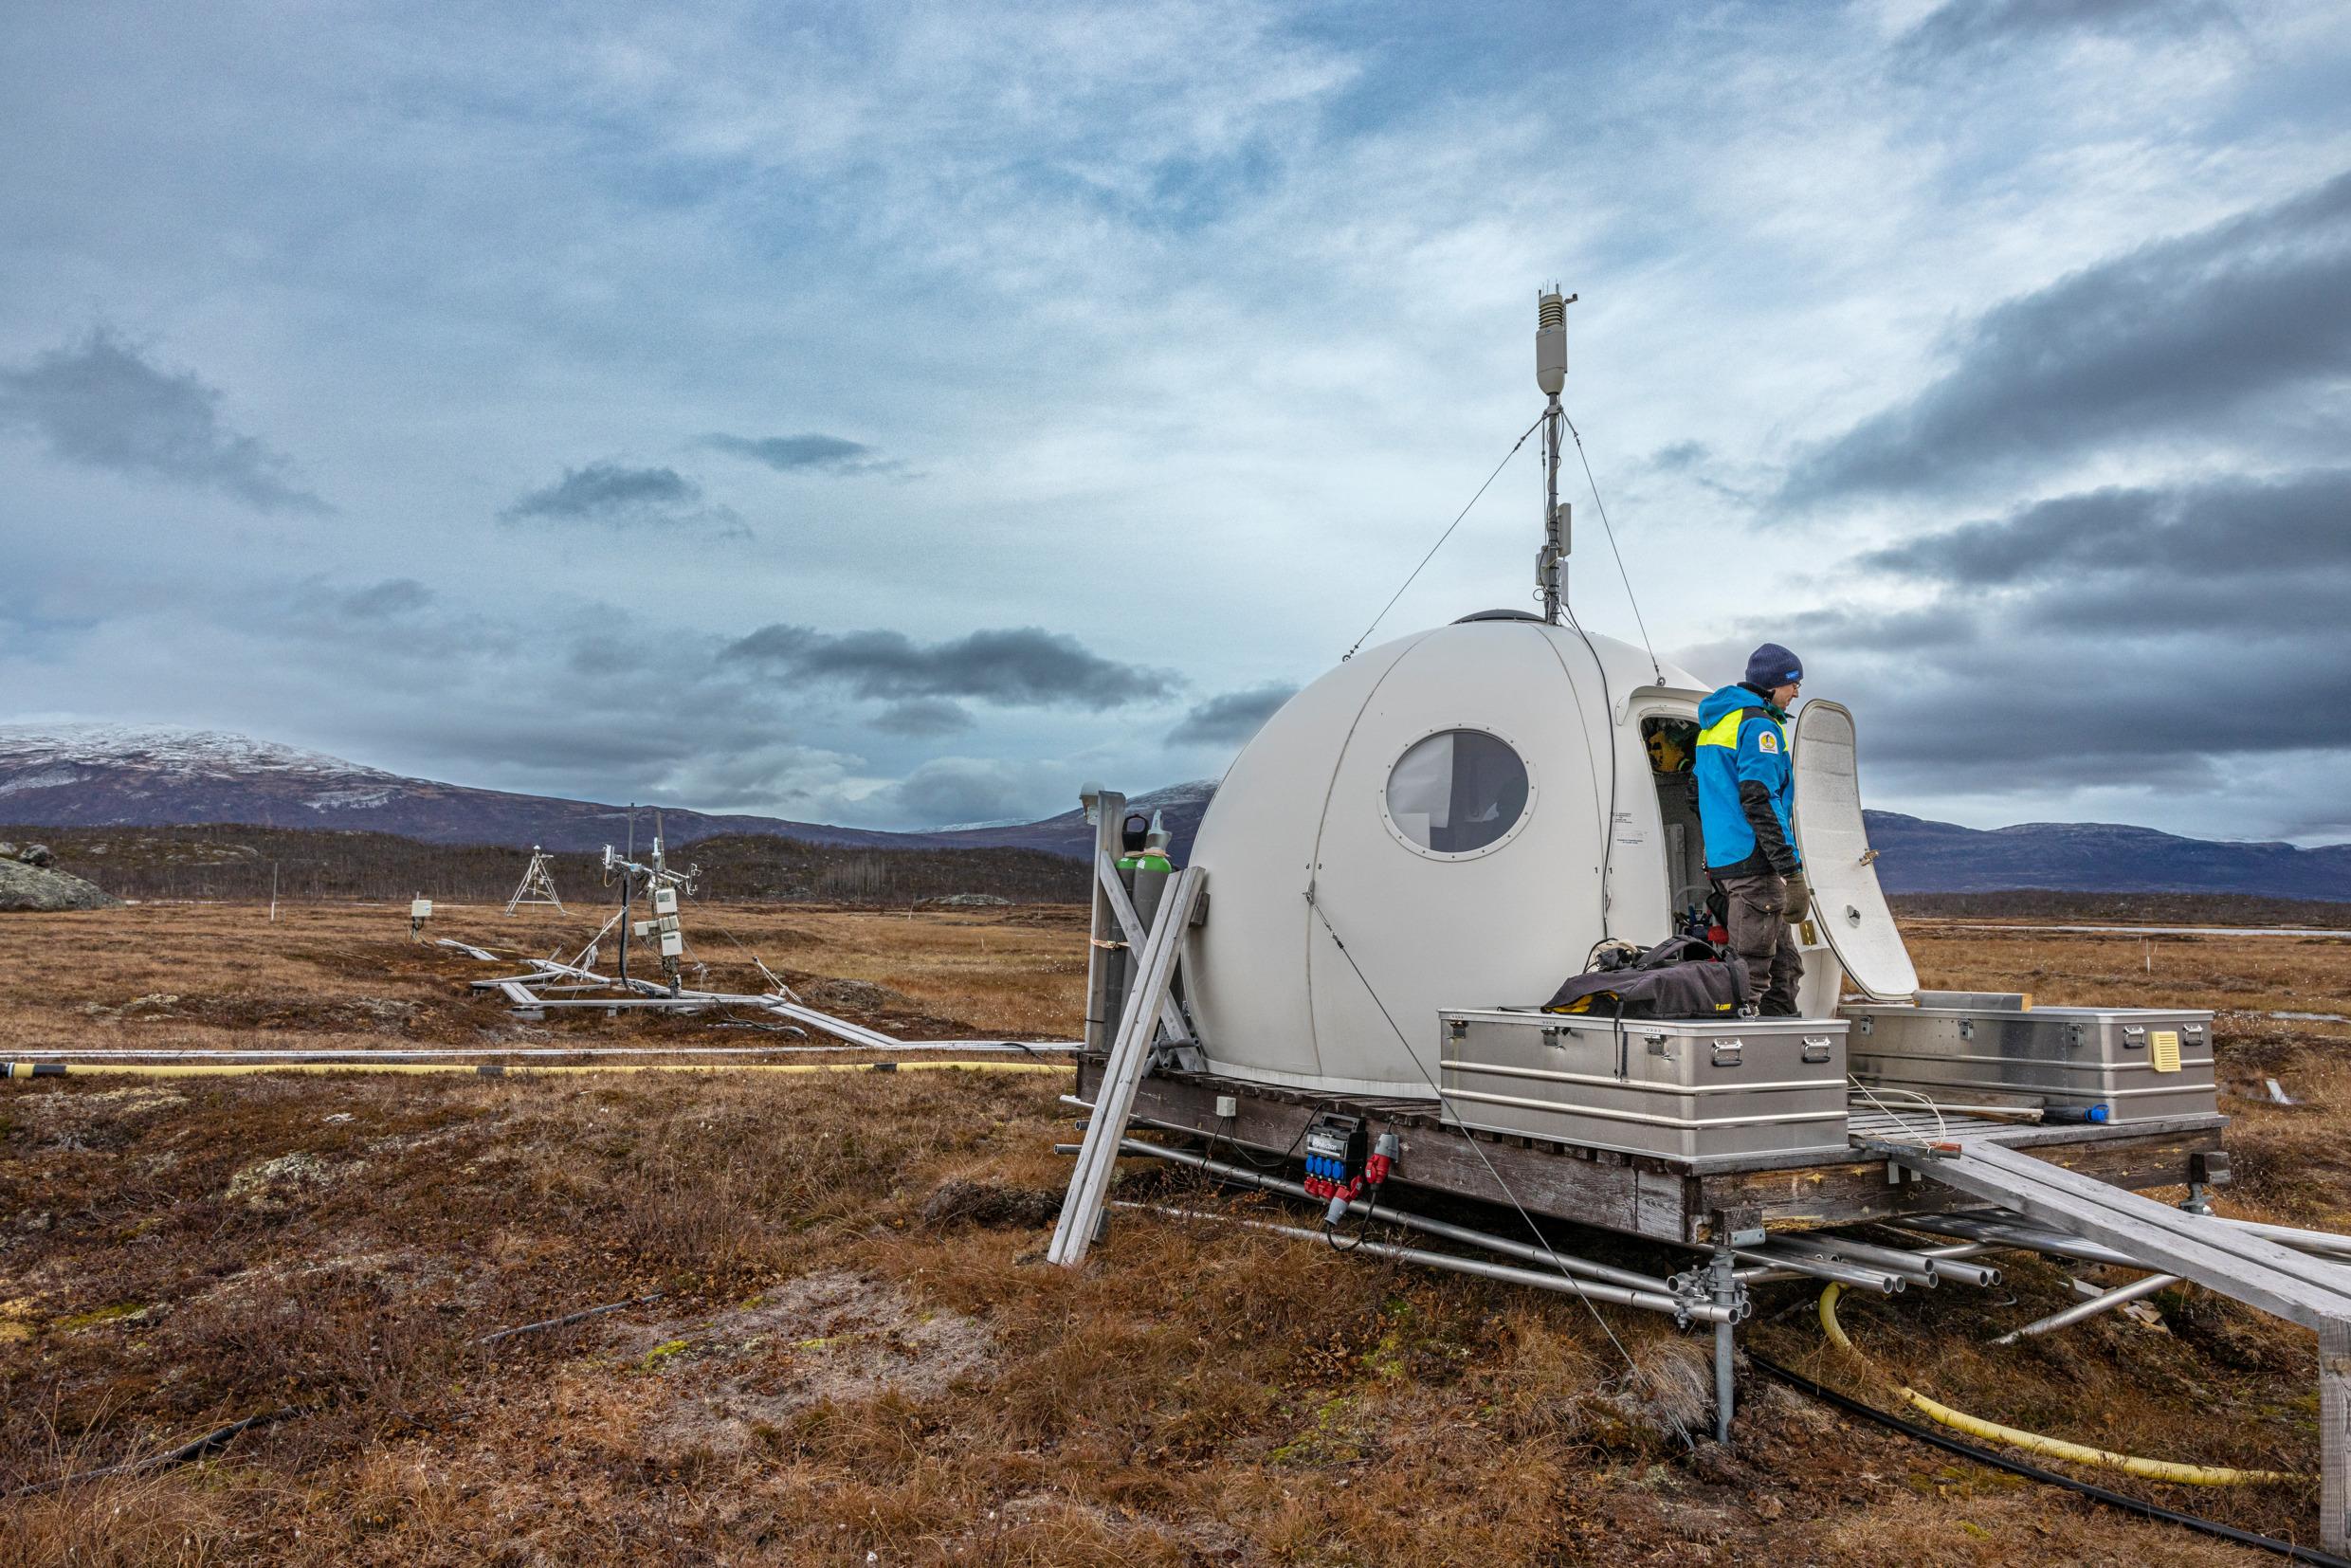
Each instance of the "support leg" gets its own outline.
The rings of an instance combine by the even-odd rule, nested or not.
[[[2130,1284],[2111,1288],[2087,1300],[1996,1338],[1991,1343],[2002,1346],[2014,1344],[2024,1338],[2037,1336],[2082,1322],[2180,1283],[2178,1276],[2157,1272]]]
[[[1728,1321],[1715,1324],[1716,1437],[1719,1443],[1729,1443],[1734,1411],[1734,1327]],[[1730,1249],[1716,1249],[1712,1267],[1715,1302],[1725,1306],[1737,1304],[1738,1283],[1734,1275],[1735,1254]]]
[[[2351,1549],[2351,1322],[2326,1319],[2319,1328],[2319,1361],[2322,1456],[2322,1543],[2327,1551],[2342,1554]]]

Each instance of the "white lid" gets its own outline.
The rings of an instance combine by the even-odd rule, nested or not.
[[[1813,921],[1856,989],[1877,1001],[1910,1000],[1918,994],[1919,979],[1880,885],[1868,840],[1858,792],[1854,724],[1850,710],[1831,701],[1806,702],[1795,715],[1792,743],[1795,840],[1812,893]]]

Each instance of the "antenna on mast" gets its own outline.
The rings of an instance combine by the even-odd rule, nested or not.
[[[1564,413],[1560,399],[1567,372],[1565,307],[1579,298],[1573,294],[1563,295],[1556,285],[1539,295],[1539,321],[1536,344],[1537,384],[1548,399],[1543,418],[1545,474],[1545,536],[1536,562],[1537,591],[1543,603],[1544,620],[1554,625],[1559,623],[1565,587],[1567,558],[1572,547],[1572,507],[1558,501],[1558,478]]]

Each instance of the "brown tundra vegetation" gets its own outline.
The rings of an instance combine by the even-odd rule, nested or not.
[[[1038,1263],[1066,1172],[1062,1071],[944,1071],[273,1072],[20,1079],[0,1085],[0,1554],[6,1563],[1534,1563],[2246,1562],[2270,1560],[1917,1447],[1753,1376],[1730,1449],[1707,1442],[1707,1343],[1656,1318],[1355,1258],[1259,1233],[1124,1214],[1084,1271]],[[485,966],[409,939],[402,906],[154,905],[0,921],[0,1056],[64,1045],[137,1051],[267,1048],[758,1045],[776,1038],[703,1020],[582,1017],[527,1026],[465,985]],[[1846,1324],[1883,1370],[1963,1410],[2077,1440],[2166,1457],[2308,1472],[2318,1447],[2310,1336],[2189,1288],[2007,1351],[1986,1340],[2070,1299],[2064,1270],[2014,1257],[2005,1291],[1946,1289],[1848,1304]],[[2349,1028],[2274,1012],[2351,1014],[2351,943],[2330,939],[2155,939],[1980,931],[1917,921],[1910,933],[1929,985],[2033,992],[2043,1000],[2214,1006],[2231,1084],[2278,1076],[2301,1104],[2232,1098],[2233,1212],[2323,1227],[2351,1226]],[[1069,1038],[1081,1022],[1084,926],[1066,907],[877,913],[768,905],[695,912],[712,986],[754,985],[751,952],[829,1009],[904,1035]],[[1885,1389],[1823,1347],[1808,1288],[1765,1288],[1744,1343],[1882,1405]],[[2087,1478],[2276,1536],[2315,1537],[2314,1486],[2196,1492],[2088,1471]],[[587,919],[444,908],[440,929],[513,954],[583,940]],[[198,1463],[96,1475],[252,1416],[266,1418]],[[1126,1185],[1200,1207],[1231,1202],[1166,1171],[1130,1170]],[[496,1330],[625,1302],[570,1325],[484,1342]],[[1666,1254],[1594,1240],[1595,1250],[1661,1269]]]

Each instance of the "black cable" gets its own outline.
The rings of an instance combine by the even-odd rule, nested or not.
[[[1412,583],[1511,459],[1543,420],[1540,415],[1538,420],[1524,431],[1412,573],[1355,643],[1341,657],[1341,663],[1349,661]]]
[[[1610,911],[1612,903],[1611,880],[1619,794],[1619,766],[1617,739],[1611,717],[1613,711],[1606,666],[1595,645],[1563,596],[1561,605],[1569,625],[1582,642],[1595,663],[1602,702],[1603,726],[1610,765],[1610,791],[1607,816],[1603,824],[1603,856],[1599,880],[1601,940],[1611,939]]]
[[[1300,1126],[1290,1144],[1270,1162],[1262,1162],[1236,1140],[1228,1140],[1230,1151],[1244,1163],[1263,1173],[1282,1169],[1292,1156],[1316,1119],[1332,1108],[1336,1102],[1326,1099],[1319,1103]],[[1206,1157],[1212,1158],[1216,1140],[1220,1135],[1212,1127]]]
[[[1376,1214],[1382,1186],[1376,1185],[1371,1188],[1369,1200],[1359,1219],[1359,1226],[1355,1242],[1347,1246],[1340,1246],[1334,1223],[1326,1218],[1322,1227],[1325,1238],[1334,1251],[1345,1253],[1358,1249],[1366,1238],[1369,1224]]]
[[[1903,1419],[1836,1391],[1750,1351],[1749,1360],[1761,1371],[1836,1408],[1866,1418],[1909,1437],[1978,1463],[2029,1479],[2072,1491],[2095,1502],[2323,1568],[2351,1568],[2351,1559],[2314,1547],[2307,1547],[2165,1507],[2002,1455],[1998,1452]]]

